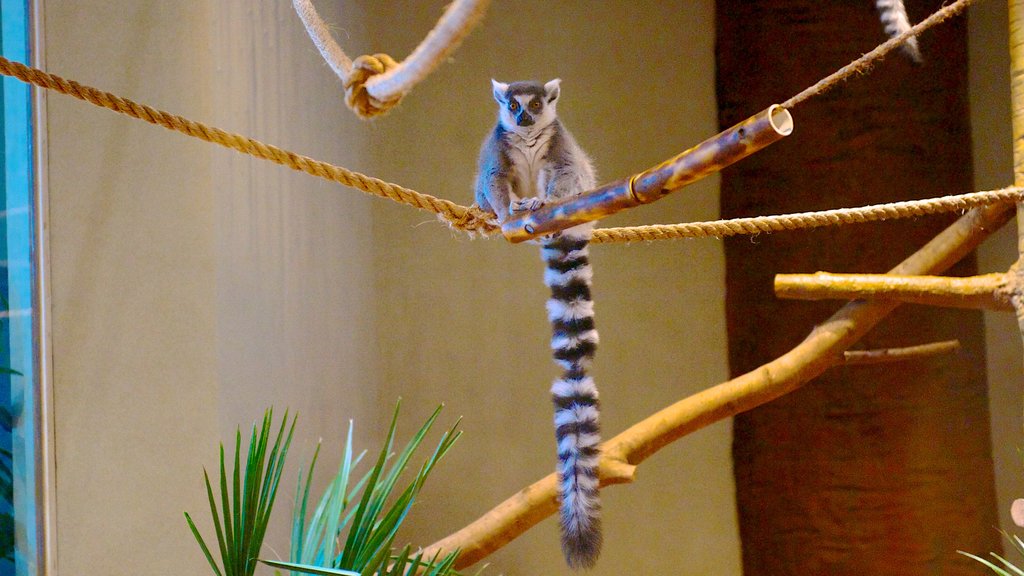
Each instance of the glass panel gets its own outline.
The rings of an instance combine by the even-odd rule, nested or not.
[[[3,176],[0,191],[0,576],[38,574],[39,546],[37,512],[37,421],[38,407],[34,374],[33,315],[32,305],[33,283],[32,251],[33,245],[33,190],[30,92],[26,84],[4,76],[0,93],[0,121],[3,134],[0,160]],[[26,0],[0,0],[0,43],[4,57],[22,62],[28,61],[28,13]]]

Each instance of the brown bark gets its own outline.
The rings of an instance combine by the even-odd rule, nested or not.
[[[735,418],[734,454],[745,574],[974,574],[978,568],[955,550],[999,550],[989,435],[982,324],[978,311],[903,307],[861,342],[868,348],[891,348],[918,342],[959,338],[964,353],[882,366],[836,368],[808,386]],[[966,90],[966,25],[955,19],[921,39],[926,62],[920,68],[893,54],[868,78],[848,83],[793,110],[799,125],[793,136],[722,173],[722,215],[727,218],[870,204],[966,191],[972,188]],[[816,270],[880,273],[923,244],[949,220],[935,217],[918,220],[726,240],[728,320],[731,372],[741,374],[787,351],[834,308],[834,303],[777,301],[772,294],[772,274]],[[871,3],[849,0],[823,3],[806,0],[719,0],[717,4],[720,124],[725,127],[794,92],[876,44],[882,37]],[[908,2],[914,20],[940,7],[941,1]],[[973,274],[973,260],[954,268],[954,274]]]

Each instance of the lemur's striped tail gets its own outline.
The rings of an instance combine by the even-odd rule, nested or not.
[[[876,0],[876,5],[886,34],[891,38],[895,37],[910,29],[911,27],[903,0]],[[922,58],[916,37],[911,37],[902,46],[905,53],[917,63],[922,63]]]
[[[592,273],[588,258],[588,247],[592,226],[584,225],[564,231],[557,237],[543,241],[542,256],[546,264],[545,281],[553,293],[547,305],[549,319],[553,328],[552,346],[554,359],[565,371],[562,377],[554,381],[552,391],[555,413],[562,539],[562,548],[568,565],[575,569],[592,567],[596,562],[602,543],[600,513],[598,465],[599,461],[599,417],[598,394],[592,378],[586,374],[598,344],[598,334],[594,328],[593,311],[590,288]]]

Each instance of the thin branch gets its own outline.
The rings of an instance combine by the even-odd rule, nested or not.
[[[775,293],[779,298],[809,300],[840,299],[848,300],[863,299],[886,299],[909,303],[945,307],[1012,311],[1013,307],[1007,289],[1009,275],[1000,273],[968,277],[917,276],[873,274],[837,274],[825,272],[820,272],[813,274],[778,274],[775,279]]]
[[[914,346],[900,348],[848,351],[844,351],[844,364],[849,365],[866,365],[899,362],[928,358],[938,355],[957,353],[961,348],[960,340],[950,340]]]
[[[635,466],[665,446],[686,435],[721,420],[754,408],[797,389],[829,368],[841,362],[842,352],[851,346],[900,304],[892,301],[850,302],[810,333],[803,342],[784,355],[750,372],[681,400],[644,419],[602,445],[604,460],[629,464]],[[460,549],[459,568],[472,565],[508,543],[557,510],[555,474],[550,474],[518,492],[467,526],[428,547],[424,556],[432,557],[438,551]],[[943,271],[969,253],[983,240],[1012,217],[1013,211],[1007,205],[994,205],[969,212],[892,270],[892,274],[933,274]]]

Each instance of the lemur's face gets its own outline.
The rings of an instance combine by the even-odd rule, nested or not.
[[[504,128],[521,134],[534,132],[548,126],[556,117],[556,103],[559,96],[559,78],[544,84],[530,81],[507,84],[492,80],[493,95],[499,106],[501,123]]]

